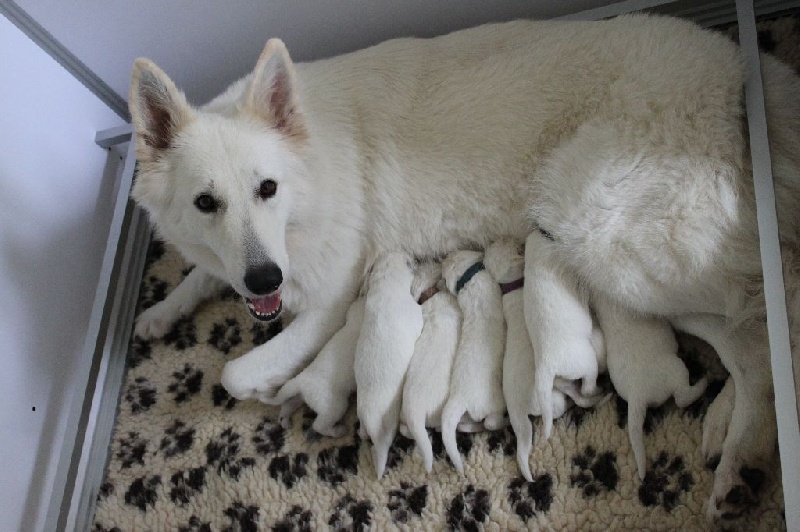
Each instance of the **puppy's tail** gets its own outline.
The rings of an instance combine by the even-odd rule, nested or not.
[[[466,409],[449,398],[442,412],[442,421],[441,426],[442,440],[447,454],[456,469],[459,473],[463,473],[463,465],[460,454],[457,447],[456,434],[456,428],[459,420]]]
[[[412,418],[407,418],[406,426],[411,436],[415,441],[422,456],[424,466],[426,471],[430,473],[432,468],[433,458],[433,453],[432,446],[425,427],[425,416],[416,415]]]
[[[634,397],[628,403],[628,429],[629,437],[637,467],[639,477],[642,481],[645,477],[646,465],[646,453],[644,443],[644,425],[647,407],[645,403],[639,402]]]
[[[540,443],[549,440],[552,432],[553,424],[553,396],[554,375],[541,371],[536,374],[534,394],[538,401],[541,409],[543,426],[541,439],[539,439]]]
[[[533,433],[533,426],[526,412],[521,413],[509,411],[509,416],[510,422],[516,436],[517,446],[517,460],[522,476],[529,482],[533,481],[532,474],[530,469],[529,458],[532,447]]]

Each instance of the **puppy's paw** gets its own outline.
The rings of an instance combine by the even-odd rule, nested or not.
[[[275,397],[279,389],[293,375],[287,375],[279,370],[273,371],[264,369],[265,364],[252,364],[252,353],[226,363],[220,379],[223,386],[231,396],[239,400],[256,399],[266,404],[275,405],[281,403]]]
[[[336,439],[344,437],[347,433],[347,427],[343,424],[316,423],[316,419],[312,426],[312,428],[321,435]]]
[[[134,334],[144,339],[160,338],[167,334],[175,323],[182,317],[182,313],[172,305],[165,300],[157,303],[140,314],[136,320]]]

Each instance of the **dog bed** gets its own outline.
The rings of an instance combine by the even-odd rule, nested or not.
[[[230,397],[218,381],[224,364],[271,338],[280,328],[254,323],[238,296],[230,292],[201,306],[194,315],[181,319],[162,340],[132,339],[105,480],[98,498],[93,527],[95,531],[160,530],[199,531],[420,529],[501,530],[542,529],[565,530],[706,530],[703,505],[710,493],[714,475],[704,464],[700,449],[704,413],[727,377],[712,349],[695,338],[680,335],[681,355],[690,370],[692,382],[706,375],[711,383],[703,397],[687,409],[679,409],[671,402],[648,413],[646,425],[647,475],[640,482],[626,433],[626,403],[617,397],[590,411],[574,407],[555,424],[553,436],[546,445],[535,447],[531,459],[534,482],[528,483],[520,476],[515,459],[515,438],[510,428],[494,432],[458,435],[466,472],[460,476],[446,459],[439,434],[432,433],[435,457],[432,473],[427,474],[412,441],[398,436],[392,447],[385,476],[377,481],[368,446],[356,436],[354,404],[346,419],[348,434],[340,439],[323,438],[309,429],[314,415],[303,408],[294,415],[289,429],[283,429],[277,421],[278,409],[252,401],[240,402]],[[173,249],[155,240],[150,246],[148,264],[140,292],[139,311],[164,298],[191,269]],[[800,17],[788,16],[759,23],[760,45],[800,70]],[[735,525],[747,530],[784,530],[780,473],[777,465],[762,493],[761,505]],[[613,390],[607,377],[601,380],[608,391]],[[735,36],[735,26],[724,30]]]

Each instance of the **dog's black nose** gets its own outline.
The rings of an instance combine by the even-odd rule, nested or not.
[[[274,263],[269,262],[258,266],[248,268],[244,277],[244,281],[246,288],[256,295],[265,295],[275,291],[280,287],[283,279],[281,269]]]

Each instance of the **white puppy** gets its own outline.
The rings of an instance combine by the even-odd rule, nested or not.
[[[689,385],[689,372],[682,360],[677,356],[678,346],[673,330],[667,320],[636,315],[598,296],[594,304],[601,326],[605,332],[609,375],[618,394],[628,402],[628,431],[640,479],[644,479],[646,468],[646,457],[643,429],[647,408],[661,405],[673,396],[678,407],[688,406],[702,395],[708,385],[705,377],[693,385]]]
[[[494,430],[505,426],[505,404],[502,388],[502,368],[505,337],[501,289],[483,266],[481,253],[473,251],[457,251],[447,256],[443,263],[443,275],[447,288],[457,297],[463,321],[450,384],[450,394],[442,413],[442,440],[448,455],[458,471],[463,471],[463,465],[456,444],[456,427],[465,412],[475,422],[483,421],[485,428]]]
[[[569,272],[563,269],[554,254],[553,243],[543,234],[536,230],[527,237],[525,248],[524,291],[524,314],[535,357],[536,374],[534,392],[542,409],[543,429],[543,441],[551,436],[554,415],[552,396],[557,377],[567,381],[582,379],[581,394],[585,397],[596,396],[599,392],[596,381],[600,368],[605,365],[605,352],[602,332],[593,323],[586,295],[579,289],[577,281]]]
[[[357,411],[362,430],[372,441],[374,462],[378,478],[382,477],[390,448],[398,427],[403,384],[406,372],[423,325],[422,310],[410,293],[413,275],[410,256],[399,252],[390,252],[379,256],[373,266],[368,282],[364,318],[356,348],[354,369],[357,386]]]
[[[535,368],[534,354],[526,327],[523,309],[523,292],[524,256],[519,252],[520,244],[512,238],[501,238],[487,248],[484,261],[487,270],[499,284],[503,295],[502,299],[503,311],[506,322],[506,335],[505,352],[503,360],[503,378],[502,385],[503,393],[508,410],[509,419],[517,439],[517,460],[523,476],[529,482],[533,481],[530,469],[529,456],[532,445],[533,429],[529,414],[539,416],[541,411],[538,401],[533,392]],[[569,405],[565,394],[557,390],[552,393],[552,411],[555,418],[560,417],[567,409]]]
[[[347,411],[350,396],[356,389],[354,366],[355,350],[363,322],[365,307],[365,298],[361,297],[352,303],[347,313],[345,325],[330,339],[309,366],[285,384],[276,395],[275,401],[282,404],[279,417],[284,428],[288,428],[289,418],[295,410],[305,403],[318,414],[311,427],[318,433],[335,438],[342,437],[347,428],[339,423]]]
[[[418,265],[412,285],[412,293],[421,305],[424,323],[422,331],[417,341],[405,380],[401,413],[401,433],[413,438],[421,452],[426,470],[431,471],[434,453],[425,427],[440,428],[442,409],[448,396],[452,369],[461,328],[461,314],[456,297],[446,291],[439,291],[437,284],[441,278],[441,263],[427,262]]]

